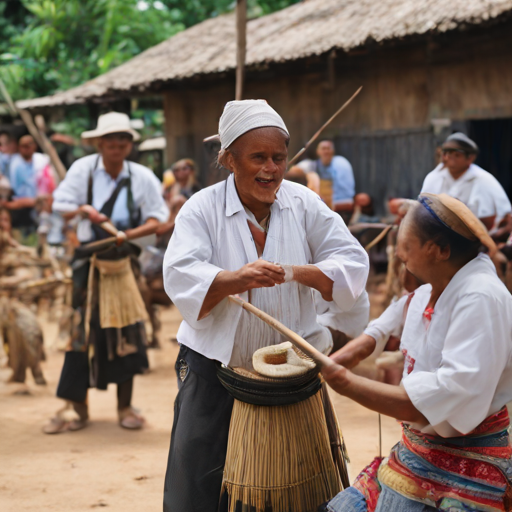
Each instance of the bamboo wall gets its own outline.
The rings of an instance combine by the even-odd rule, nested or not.
[[[512,117],[512,23],[498,28],[444,35],[433,40],[411,42],[390,48],[375,48],[334,58],[327,56],[320,62],[277,66],[258,72],[248,73],[244,96],[248,98],[264,98],[282,115],[291,133],[290,153],[294,154],[330,115],[361,85],[365,88],[355,101],[326,132],[325,136],[334,138],[339,153],[345,155],[353,164],[358,191],[365,191],[378,198],[417,195],[424,176],[434,167],[435,139],[431,119],[447,118],[453,121]],[[203,184],[210,184],[224,177],[224,173],[213,170],[209,162],[216,148],[210,144],[205,152],[202,139],[217,132],[217,124],[224,104],[235,96],[232,76],[221,80],[207,82],[203,80],[179,89],[168,90],[165,95],[165,107],[169,162],[190,155],[201,164]]]

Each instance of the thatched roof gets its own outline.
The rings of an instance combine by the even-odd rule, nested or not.
[[[512,0],[306,0],[275,13],[249,21],[247,29],[247,66],[290,61],[324,53],[332,49],[349,50],[363,46],[371,41],[379,43],[416,35],[454,30],[463,25],[479,24],[512,11]],[[29,108],[80,103],[109,94],[138,93],[149,91],[159,84],[230,71],[236,66],[235,20],[233,13],[208,20],[190,28],[149,49],[122,65],[80,86],[48,97],[17,102],[20,108]]]

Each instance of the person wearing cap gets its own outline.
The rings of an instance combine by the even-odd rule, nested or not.
[[[169,212],[160,193],[160,182],[149,168],[127,160],[132,148],[133,141],[139,139],[139,134],[130,127],[130,120],[126,114],[112,112],[99,116],[97,129],[82,133],[82,138],[92,140],[97,144],[98,153],[81,158],[74,163],[54,193],[53,210],[62,214],[67,219],[78,218],[77,237],[82,244],[106,238],[110,235],[99,226],[107,220],[117,228],[117,244],[97,254],[97,258],[117,261],[129,257],[134,274],[139,272],[138,258],[140,247],[127,242],[127,238],[137,238],[151,233],[168,218]],[[82,429],[88,420],[87,387],[106,389],[109,383],[117,383],[119,423],[122,427],[134,429],[143,427],[143,418],[131,405],[134,375],[146,372],[148,365],[145,344],[144,324],[140,322],[120,328],[101,328],[97,307],[91,307],[90,336],[86,340],[85,315],[87,307],[90,254],[78,248],[73,261],[73,306],[75,310],[75,329],[65,359],[56,395],[71,403],[79,418],[70,421],[59,413],[43,430],[49,434]],[[89,361],[90,348],[94,347],[94,357]]]
[[[511,511],[512,457],[508,428],[510,423],[506,404],[512,400],[512,297],[498,277],[490,257],[498,249],[484,226],[462,202],[445,194],[424,194],[409,209],[399,229],[397,253],[411,273],[423,284],[415,292],[409,305],[401,338],[401,349],[406,359],[401,386],[392,386],[359,377],[338,364],[322,369],[325,380],[334,390],[376,412],[390,416],[402,422],[403,434],[401,440],[384,460],[378,458],[357,477],[353,486],[341,493],[319,510],[331,512],[378,512],[463,511],[470,510]],[[346,358],[346,348],[331,356],[335,363],[343,363]],[[489,254],[480,253],[482,245]]]
[[[425,177],[421,192],[438,194],[445,193],[462,201],[484,224],[489,231],[512,212],[511,203],[501,185],[494,176],[474,163],[478,153],[478,147],[476,143],[463,133],[459,132],[450,135],[443,144],[441,148],[442,154],[442,162],[431,172]]]
[[[226,180],[196,193],[183,206],[176,220],[175,229],[164,258],[164,281],[166,292],[184,317],[176,337],[181,346],[176,364],[179,392],[174,405],[174,420],[164,494],[164,511],[216,512],[219,501],[233,399],[217,378],[216,367],[218,363],[252,370],[252,356],[257,349],[285,341],[273,329],[228,299],[229,295],[239,295],[301,335],[322,352],[329,353],[332,346],[332,337],[328,327],[341,330],[354,337],[367,324],[369,307],[365,286],[369,268],[368,256],[348,230],[341,218],[324,204],[318,195],[301,185],[283,179],[287,165],[289,134],[283,119],[263,99],[227,102],[219,123],[220,149],[219,162],[231,172]]]

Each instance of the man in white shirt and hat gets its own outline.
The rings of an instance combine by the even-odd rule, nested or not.
[[[117,228],[117,244],[109,246],[96,255],[97,260],[115,262],[128,258],[135,276],[139,272],[138,257],[141,248],[128,242],[127,238],[136,238],[150,234],[163,222],[167,220],[169,213],[160,193],[161,184],[151,170],[127,159],[132,149],[133,140],[139,140],[139,134],[131,128],[129,117],[122,113],[110,112],[99,117],[97,129],[82,133],[83,139],[95,139],[99,153],[78,159],[70,168],[65,178],[54,192],[53,210],[60,213],[66,218],[81,217],[77,230],[78,239],[83,244],[111,236],[99,226],[107,220]],[[88,291],[95,288],[90,286],[91,253],[82,248],[77,248],[73,262],[73,304],[77,325],[67,352],[56,396],[71,402],[79,420],[70,421],[58,414],[43,430],[50,434],[84,428],[88,419],[87,388],[106,389],[109,383],[117,383],[119,423],[123,428],[142,428],[144,420],[131,405],[134,375],[144,372],[148,366],[145,344],[144,323],[139,321],[121,328],[102,328],[98,306],[94,301],[88,302]],[[90,323],[86,328],[86,312],[89,311]]]
[[[501,185],[494,176],[474,163],[478,153],[478,145],[464,133],[458,132],[450,135],[442,145],[442,162],[431,172],[426,176],[420,193],[432,193],[436,194],[445,193],[462,201],[484,224],[490,230],[511,213],[512,209],[511,203]]]
[[[220,383],[216,371],[219,362],[232,367],[252,368],[252,355],[257,349],[285,341],[273,329],[228,300],[228,295],[239,295],[301,335],[322,352],[329,353],[333,344],[329,326],[353,336],[360,332],[368,318],[368,300],[365,288],[369,265],[367,254],[349,232],[341,217],[328,208],[315,193],[300,185],[283,180],[287,164],[289,134],[283,119],[263,99],[228,102],[218,124],[221,147],[218,161],[232,173],[227,180],[198,192],[182,208],[176,220],[175,230],[164,259],[164,280],[166,291],[184,318],[177,335],[181,347],[176,364],[179,392],[175,403],[174,418],[164,496],[164,511],[213,512],[218,508],[233,399]]]

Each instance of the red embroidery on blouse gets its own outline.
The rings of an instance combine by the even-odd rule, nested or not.
[[[434,308],[428,307],[424,310],[424,311],[423,315],[429,323],[432,319],[432,315],[434,314]]]
[[[413,371],[415,364],[415,359],[411,357],[408,353],[406,349],[403,349],[402,352],[404,356],[405,361],[404,362],[404,367],[406,368],[407,374],[409,374]]]

